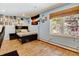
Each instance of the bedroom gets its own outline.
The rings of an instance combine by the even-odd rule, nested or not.
[[[19,56],[29,56],[27,55],[34,56],[32,55],[37,56],[38,54],[38,56],[42,55],[40,56],[46,56],[44,55],[51,56],[56,56],[54,55],[60,56],[67,55],[65,56],[79,55],[79,39],[78,41],[79,37],[77,35],[78,33],[73,35],[76,35],[74,36],[72,35],[70,36],[66,34],[65,35],[61,32],[62,28],[64,28],[59,25],[61,24],[59,23],[63,24],[64,22],[62,23],[62,21],[52,21],[54,22],[50,21],[54,19],[54,17],[57,17],[56,20],[61,19],[61,18],[64,19],[61,17],[63,15],[65,19],[66,15],[67,16],[70,18],[72,14],[76,17],[78,18],[79,16],[75,16],[75,14],[78,14],[79,8],[79,4],[75,3],[18,3],[20,4],[16,3],[3,3],[1,4],[0,2],[0,8],[1,6],[0,13],[1,13],[0,16],[0,55],[4,55],[8,53],[13,51],[14,52],[18,51],[17,52]],[[69,12],[64,12],[65,10]],[[52,25],[52,22],[54,24]],[[54,26],[55,27],[51,27],[53,26]],[[60,28],[60,27],[61,27],[61,31]],[[68,29],[70,30],[69,27]],[[60,16],[58,15],[62,15]],[[74,32],[73,30],[72,32]],[[73,44],[74,42],[74,46]],[[16,55],[15,53],[14,55]],[[64,40],[65,39],[67,40]],[[76,39],[78,40],[75,40]]]

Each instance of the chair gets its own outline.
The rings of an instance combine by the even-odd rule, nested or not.
[[[0,33],[0,49],[4,38],[5,32],[5,28],[4,25]]]

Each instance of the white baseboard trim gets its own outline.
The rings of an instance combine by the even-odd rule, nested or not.
[[[77,52],[79,53],[79,49],[72,48],[67,46],[63,45],[57,43],[51,42],[45,39],[38,39],[40,40],[48,43],[51,44],[64,48],[72,51]]]

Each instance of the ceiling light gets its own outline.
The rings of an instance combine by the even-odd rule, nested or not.
[[[0,12],[5,12],[5,10],[0,10]]]

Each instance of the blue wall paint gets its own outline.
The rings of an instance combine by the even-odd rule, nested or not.
[[[49,39],[50,31],[50,24],[49,20],[47,21],[44,22],[46,23],[40,23],[39,26],[39,38],[42,39],[48,40]]]
[[[50,33],[49,35],[50,31],[50,25],[49,18],[48,21],[44,24],[45,23],[42,24],[41,22],[39,29],[39,35],[40,39],[49,39],[50,37]],[[79,4],[74,3],[72,4],[71,2],[70,4],[66,4],[60,7],[56,7],[56,9],[47,11],[40,14],[41,18],[46,17],[44,16],[48,16],[51,12],[52,13],[62,10],[70,8],[75,6],[79,6]],[[43,14],[43,17],[42,16]],[[46,33],[48,34],[45,34]]]

